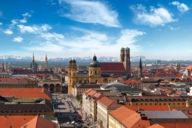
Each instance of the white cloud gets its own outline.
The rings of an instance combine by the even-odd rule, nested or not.
[[[171,4],[177,7],[178,10],[183,13],[189,11],[189,8],[186,4],[182,3],[178,2],[180,1],[173,1]]]
[[[63,3],[65,7],[66,6],[65,3],[69,4],[70,6],[70,12],[66,14],[67,13],[62,14],[62,16],[64,16],[79,22],[87,23],[100,24],[105,26],[114,27],[120,27],[120,25],[118,19],[118,13],[115,11],[111,9],[105,4],[99,1],[95,1],[81,0],[59,0],[59,2],[62,6]]]
[[[45,33],[41,33],[41,35],[40,36],[47,41],[59,41],[64,39],[64,35],[60,34],[54,32],[54,33],[47,32]]]
[[[48,30],[52,29],[52,27],[46,24],[38,26],[38,25],[29,26],[25,25],[20,25],[22,24],[18,25],[17,25],[20,32],[23,33],[31,33],[36,34],[48,31]]]
[[[136,17],[136,21],[139,23],[148,25],[153,26],[160,26],[176,21],[173,18],[172,14],[166,9],[162,7],[158,7],[158,8],[151,7],[150,10],[147,10],[144,6],[140,5],[135,6],[137,7],[133,7],[131,8],[135,11]]]
[[[125,45],[129,46],[132,45],[135,49],[136,44],[135,46],[136,38],[139,36],[141,36],[145,34],[144,32],[136,30],[126,29],[124,30],[123,31],[122,29],[121,34],[118,40],[117,39],[117,43],[121,45],[123,45],[127,46]]]
[[[19,20],[21,24],[22,23],[27,23],[28,22],[28,18],[32,17],[31,16],[31,14],[27,12],[22,14],[23,17],[24,18]]]
[[[23,38],[19,36],[17,38],[16,36],[13,40],[14,42],[18,42],[19,43],[23,41]]]
[[[12,20],[11,21],[11,25],[17,25],[18,23],[19,22],[15,19],[14,19]]]
[[[13,33],[13,31],[9,29],[8,29],[3,32],[7,35],[12,35]]]
[[[21,15],[24,17],[31,17],[31,14],[28,12],[26,12]]]
[[[139,44],[137,44],[137,37],[144,35],[144,32],[142,32],[138,30],[127,29],[120,31],[120,33],[115,36],[116,37],[111,38],[112,36],[108,34],[99,32],[82,29],[75,29],[74,33],[78,33],[80,32],[82,34],[76,35],[76,34],[68,36],[69,35],[64,35],[59,33],[51,32],[46,32],[39,35],[38,34],[38,38],[33,39],[31,43],[32,44],[31,46],[26,48],[26,49],[30,51],[45,52],[49,54],[49,53],[55,57],[61,57],[62,54],[70,57],[73,56],[88,56],[95,53],[99,56],[104,56],[102,55],[109,56],[114,56],[118,57],[119,55],[119,51],[121,47],[130,47],[132,53],[138,52],[139,48]]]
[[[27,20],[25,19],[21,19],[20,22],[23,23],[27,23]]]

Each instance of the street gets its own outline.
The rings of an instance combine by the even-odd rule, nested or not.
[[[57,118],[61,128],[84,128],[82,127],[86,128],[87,127],[85,123],[82,120],[81,115],[81,111],[79,103],[77,102],[75,98],[71,97],[70,97],[66,94],[52,93],[52,98],[54,111],[55,115]]]

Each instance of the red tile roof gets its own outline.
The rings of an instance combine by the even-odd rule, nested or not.
[[[86,95],[96,99],[97,100],[102,97],[102,94],[101,93],[96,91],[97,90],[92,89],[88,89],[85,93]]]
[[[123,63],[119,62],[101,62],[100,65],[102,74],[103,73],[125,73],[126,71],[124,67]]]
[[[86,95],[91,91],[94,89],[87,89],[85,92]]]
[[[93,96],[96,92],[97,94],[96,90],[92,89],[86,94],[89,96]]]
[[[192,65],[189,65],[189,67],[188,65],[186,69],[192,71]]]
[[[16,78],[18,77],[14,78],[10,77],[12,78],[0,78],[0,83],[16,83],[14,84],[22,83],[26,83],[27,84],[29,80],[30,79],[24,78]]]
[[[22,116],[19,115],[15,116],[0,116],[0,124],[1,128],[26,128],[24,127],[29,128],[57,128],[56,124],[52,122],[42,118],[43,117],[37,116]]]
[[[159,122],[157,123],[159,124],[165,128],[192,128],[192,121],[191,120],[185,121],[181,121],[180,120],[173,122],[173,121]]]
[[[50,94],[46,89],[42,88],[0,88],[0,96],[9,97],[23,98],[26,99],[40,98],[44,99],[51,100],[51,98]]]
[[[152,125],[146,128],[166,128],[158,124],[153,124],[155,125]]]
[[[124,126],[128,128],[137,128],[138,124],[141,127],[147,128],[145,127],[149,126],[149,121],[145,120],[142,120],[140,116],[141,115],[136,112],[127,108],[128,107],[122,106],[118,108],[110,113],[113,118],[114,118]]]
[[[105,96],[102,97],[97,101],[107,108],[108,107],[112,104],[113,104],[114,100],[111,99]]]
[[[99,92],[96,93],[92,96],[97,99],[101,97],[103,95]]]

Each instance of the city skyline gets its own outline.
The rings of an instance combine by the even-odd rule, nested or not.
[[[9,0],[3,0],[0,5],[0,36],[1,40],[0,55],[7,55],[32,56],[33,51],[38,59],[47,54],[50,58],[57,57],[72,57],[77,56],[82,57],[91,56],[95,54],[98,56],[110,56],[119,57],[119,52],[121,47],[130,47],[131,51],[131,56],[144,56],[150,59],[175,59],[190,60],[192,52],[190,46],[192,27],[191,25],[192,17],[191,9],[192,5],[189,0],[182,0],[175,1],[169,0],[165,1],[161,0],[141,0],[123,0],[120,2],[117,0],[42,0],[38,1],[28,0],[13,1]]]

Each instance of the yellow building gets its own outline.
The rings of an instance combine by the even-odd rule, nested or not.
[[[67,80],[68,88],[68,94],[70,95],[74,95],[74,88],[76,84],[81,83],[90,83],[94,84],[101,83],[106,83],[111,82],[116,80],[120,77],[129,77],[131,72],[131,70],[130,65],[131,67],[130,60],[130,49],[128,48],[122,48],[120,54],[120,62],[102,62],[102,63],[97,61],[97,57],[95,56],[94,56],[92,61],[88,67],[88,69],[87,67],[88,73],[86,74],[78,72],[78,70],[76,60],[73,59],[69,61],[68,74],[68,82]]]
[[[127,97],[128,104],[127,105],[133,106],[131,105],[140,106],[168,106],[171,108],[169,109],[174,109],[187,108],[188,106],[188,98],[176,97],[160,96],[153,96],[151,97],[147,96],[144,96],[140,97]]]

